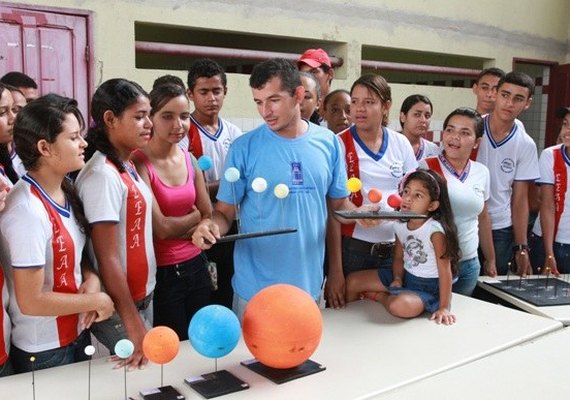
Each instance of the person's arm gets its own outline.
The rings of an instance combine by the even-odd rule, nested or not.
[[[195,172],[196,170],[194,181],[195,190],[196,194],[196,198],[195,205],[200,214],[201,219],[210,218],[212,217],[213,209],[211,200],[208,194],[208,190],[204,175],[199,168],[195,159],[194,156],[191,156]],[[185,236],[191,238],[193,232],[200,221],[190,227]],[[215,191],[217,195],[218,186],[216,186]]]
[[[84,249],[82,256],[81,264],[82,278],[83,278],[82,283],[78,289],[78,293],[96,293],[101,292],[101,284],[99,276],[92,266],[87,254]],[[91,327],[92,323],[97,321],[98,314],[94,311],[87,312],[81,316],[81,323],[83,328],[87,329]]]
[[[337,309],[341,308],[345,306],[345,279],[343,271],[342,258],[342,245],[341,224],[333,217],[330,214],[327,220],[327,230],[326,237],[328,260],[328,272],[325,287],[325,296],[327,301],[332,308]]]
[[[485,274],[494,278],[497,274],[496,265],[496,257],[492,235],[491,220],[488,210],[487,202],[485,202],[483,210],[478,217],[478,222],[479,242],[485,260],[483,265]]]
[[[199,208],[194,208],[193,211],[186,215],[177,217],[170,217],[164,215],[153,193],[152,212],[152,217],[153,235],[157,238],[162,240],[169,239],[175,239],[190,238],[188,232],[198,224],[201,220],[202,216]],[[152,188],[146,166],[136,157],[133,160],[140,178],[146,183],[149,188]],[[202,173],[198,173],[196,176],[200,175],[203,183]],[[207,196],[207,194],[202,194],[202,196]],[[197,200],[199,194],[197,192]]]
[[[12,271],[17,303],[23,314],[33,316],[59,316],[83,313],[94,311],[97,313],[96,321],[101,321],[109,318],[113,311],[113,303],[107,294],[101,292],[93,293],[62,293],[44,290],[45,271],[43,267],[13,267]]]
[[[192,240],[195,245],[203,250],[209,249],[216,243],[216,239],[227,233],[230,229],[235,217],[235,205],[218,201],[215,205],[211,218],[203,219],[193,232],[192,236]]]
[[[432,234],[431,238],[434,248],[438,271],[439,283],[439,307],[437,311],[433,313],[430,319],[439,324],[452,325],[455,321],[455,316],[450,312],[452,288],[452,273],[449,258],[445,257],[446,249],[446,240],[445,235],[441,232],[436,232]]]
[[[541,199],[540,190],[541,186],[531,183],[528,188],[528,197],[529,209],[529,213],[538,213],[540,209]]]
[[[128,359],[119,361],[116,367],[127,365],[130,369],[144,367],[148,361],[144,356],[142,349],[142,342],[146,333],[146,329],[131,296],[127,281],[125,272],[123,272],[119,256],[119,231],[118,224],[114,222],[99,222],[92,225],[91,237],[100,275],[107,292],[115,303],[115,307],[126,329],[128,338],[134,343],[134,352]]]
[[[332,198],[328,197],[327,199],[329,206],[330,215],[333,215],[336,220],[341,223],[346,224],[352,224],[357,223],[364,227],[371,227],[379,225],[382,221],[379,219],[360,219],[356,220],[352,219],[345,219],[335,214],[333,211],[377,211],[381,207],[377,204],[366,204],[358,207],[351,202],[348,197],[342,198]]]
[[[545,258],[543,266],[543,271],[550,267],[550,272],[558,276],[559,273],[554,255],[553,246],[555,233],[554,232],[555,211],[554,192],[554,186],[549,184],[542,184],[540,192],[541,196],[540,213],[540,220],[543,244],[545,253]]]
[[[402,287],[403,283],[404,273],[403,249],[402,245],[398,239],[396,239],[395,243],[393,261],[392,271],[393,275],[393,280],[389,287]]]
[[[529,257],[527,235],[529,215],[528,194],[528,188],[530,184],[528,181],[514,181],[512,188],[511,211],[511,215],[513,227],[514,242],[515,246],[523,246],[520,250],[515,251],[515,260],[517,267],[517,274],[523,276],[532,273]]]
[[[216,181],[207,182],[207,190],[209,194],[210,200],[213,204],[214,203],[218,200],[216,199],[220,184],[220,180],[216,180]]]

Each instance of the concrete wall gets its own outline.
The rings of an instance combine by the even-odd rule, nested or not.
[[[570,35],[570,5],[568,0],[519,0],[515,1],[473,0],[254,0],[247,1],[225,0],[58,0],[57,7],[92,11],[94,16],[95,81],[98,83],[113,77],[126,77],[137,81],[148,89],[155,77],[170,72],[185,79],[185,71],[148,70],[135,68],[134,31],[135,22],[141,22],[275,36],[317,42],[326,41],[346,62],[338,72],[332,88],[347,88],[361,74],[360,63],[363,45],[481,58],[485,66],[497,66],[510,71],[514,58],[536,59],[564,63],[569,62],[568,43]],[[409,94],[417,92],[429,95],[435,106],[435,120],[442,120],[451,109],[460,105],[474,105],[471,89],[394,84],[393,88],[394,106],[391,119],[396,119],[400,103]],[[248,75],[230,74],[228,95],[223,113],[226,117],[253,118],[257,116],[247,83]],[[30,6],[54,6],[53,0],[13,1]]]

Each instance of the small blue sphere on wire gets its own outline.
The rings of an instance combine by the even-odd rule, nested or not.
[[[202,171],[206,171],[213,167],[213,161],[211,157],[206,155],[202,155],[198,160],[198,165]]]
[[[134,350],[134,345],[130,340],[126,339],[121,339],[115,344],[114,351],[116,355],[120,358],[125,359],[129,357],[133,354]]]

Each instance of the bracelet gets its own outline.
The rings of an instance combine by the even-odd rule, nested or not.
[[[513,246],[512,250],[513,252],[524,251],[529,251],[530,249],[528,245],[526,244],[519,244],[514,246]]]

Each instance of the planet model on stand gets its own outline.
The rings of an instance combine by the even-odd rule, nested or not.
[[[114,347],[114,351],[116,356],[124,360],[128,358],[133,354],[134,350],[134,344],[130,340],[126,339],[122,339],[117,341]],[[127,399],[127,381],[126,377],[127,367],[126,361],[123,366],[124,374],[124,389],[125,399]]]
[[[185,382],[193,389],[206,398],[212,398],[250,388],[248,384],[226,370],[217,370],[217,359],[230,353],[237,345],[241,336],[241,327],[237,317],[229,308],[219,305],[209,305],[201,309],[195,314],[190,322],[188,329],[189,340],[193,348],[204,357],[215,359],[215,371],[196,377],[185,378]]]
[[[323,325],[320,310],[312,297],[300,288],[286,284],[277,284],[268,287],[257,293],[249,302],[246,307],[243,318],[243,334],[245,343],[255,359],[251,362],[247,361],[241,364],[279,383],[324,370],[321,365],[308,360],[318,347],[322,334]]]
[[[165,326],[158,326],[149,330],[144,337],[142,346],[144,355],[152,362],[161,365],[161,385],[157,388],[146,389],[139,391],[144,400],[165,400],[170,399],[177,400],[184,399],[184,396],[178,392],[175,388],[169,385],[164,387],[163,371],[164,364],[168,363],[174,359],[178,353],[180,345],[179,337],[173,329]]]
[[[190,323],[188,331],[190,342],[194,349],[203,356],[210,358],[217,358],[222,357],[228,354],[237,346],[241,333],[241,329],[238,318],[233,312],[226,307],[218,305],[211,305],[202,308],[194,315]]]

